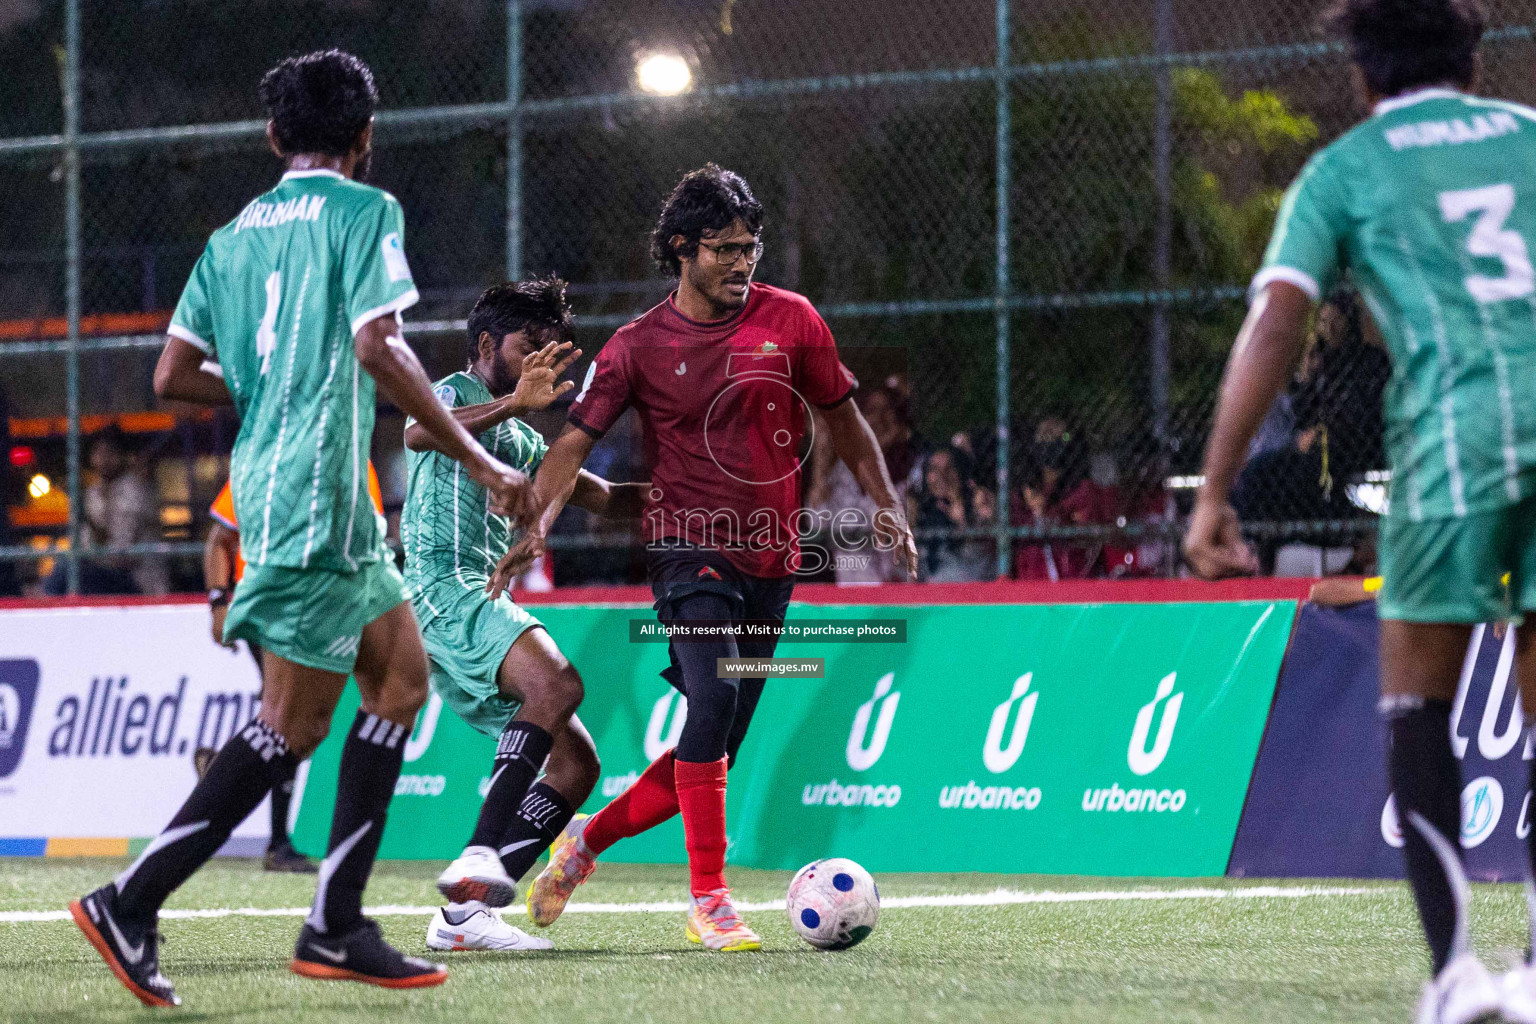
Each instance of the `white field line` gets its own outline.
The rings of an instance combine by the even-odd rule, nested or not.
[[[1031,904],[1064,904],[1094,902],[1260,899],[1291,899],[1380,894],[1394,891],[1383,887],[1306,887],[1258,886],[1226,889],[1212,888],[1183,888],[1156,890],[1056,891],[1024,891],[1001,889],[985,892],[887,898],[881,901],[882,909],[937,907],[984,907]],[[304,917],[310,908],[248,908],[170,909],[161,911],[160,918],[173,920],[231,917]],[[575,914],[684,913],[689,905],[681,901],[634,903],[571,903],[564,913]],[[0,912],[0,923],[37,923],[69,920],[66,910]],[[383,905],[364,909],[369,916],[431,916],[436,906]],[[786,909],[784,900],[761,902],[743,902],[736,904],[741,911],[770,911]]]

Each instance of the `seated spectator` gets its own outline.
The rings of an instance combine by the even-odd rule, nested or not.
[[[967,459],[952,446],[933,451],[922,463],[921,486],[908,493],[909,518],[917,534],[923,580],[934,582],[976,582],[995,578],[994,543],[983,538],[931,536],[935,533],[989,528],[995,522],[995,502],[991,492],[978,486],[969,476]]]
[[[1365,339],[1365,321],[1353,292],[1341,291],[1331,295],[1319,311],[1313,336],[1296,379],[1265,421],[1271,439],[1266,447],[1250,447],[1250,456],[1233,488],[1232,503],[1243,522],[1265,521],[1298,522],[1352,518],[1360,514],[1346,497],[1346,486],[1357,473],[1384,465],[1381,398],[1391,371],[1385,351]],[[1273,566],[1274,550],[1281,540],[1272,539],[1260,544],[1260,558],[1267,571]],[[1290,438],[1278,441],[1274,438],[1289,419]],[[1332,538],[1323,536],[1309,539],[1325,542]]]
[[[83,492],[80,538],[82,555],[95,548],[154,542],[161,539],[158,504],[150,484],[131,460],[125,435],[112,425],[89,437],[88,464],[93,476]],[[82,558],[80,565],[80,589],[83,594],[164,594],[168,590],[168,573],[163,559],[154,556],[114,556]],[[44,585],[45,593],[56,596],[67,592],[66,564],[61,559]]]
[[[1059,417],[1046,417],[1036,428],[1021,496],[1012,515],[1013,524],[1039,527],[1112,524],[1117,516],[1113,494],[1095,484],[1087,475],[1086,451]],[[1015,572],[1019,579],[1052,580],[1087,577],[1102,571],[1104,543],[1098,541],[1070,541],[1022,542],[1015,545]]]

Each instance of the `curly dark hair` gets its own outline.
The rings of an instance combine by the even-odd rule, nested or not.
[[[284,154],[319,153],[338,157],[347,156],[370,123],[379,100],[371,70],[360,58],[336,48],[285,59],[266,73],[259,86],[259,96],[273,125],[278,145]]]
[[[482,293],[468,317],[468,357],[471,363],[478,357],[480,334],[487,332],[499,343],[507,335],[527,328],[543,343],[553,340],[565,341],[572,339],[574,317],[566,296],[567,283],[556,275],[495,285]]]
[[[703,232],[719,232],[738,218],[754,236],[761,232],[763,209],[745,180],[739,175],[710,162],[703,167],[687,173],[669,195],[651,237],[651,254],[658,267],[675,277],[681,274],[681,259],[695,257]],[[680,234],[685,240],[674,248],[670,239]]]
[[[1415,88],[1449,82],[1464,87],[1471,86],[1477,68],[1476,51],[1487,26],[1487,14],[1480,0],[1340,0],[1324,17],[1329,28],[1345,40],[1350,54],[1372,91],[1387,98]]]

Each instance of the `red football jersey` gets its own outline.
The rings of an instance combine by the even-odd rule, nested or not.
[[[670,298],[615,333],[595,359],[568,416],[570,422],[599,437],[632,405],[641,420],[645,461],[652,477],[644,518],[647,542],[676,537],[717,550],[742,571],[765,578],[791,575],[799,565],[800,449],[809,422],[806,405],[830,409],[850,397],[858,382],[840,360],[831,331],[807,299],[784,289],[753,283],[743,310],[723,321],[702,323],[685,318]]]

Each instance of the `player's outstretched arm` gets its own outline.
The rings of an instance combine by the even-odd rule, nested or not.
[[[1254,301],[1235,343],[1224,374],[1214,424],[1204,455],[1204,482],[1198,494],[1184,542],[1185,557],[1196,574],[1209,579],[1254,573],[1258,563],[1241,536],[1237,517],[1228,500],[1233,482],[1242,466],[1248,444],[1283,387],[1304,342],[1311,300],[1300,288],[1283,280],[1269,283]]]
[[[493,511],[503,514],[516,514],[527,500],[530,486],[526,476],[492,457],[434,396],[430,382],[416,357],[401,335],[398,322],[392,313],[364,324],[355,335],[355,351],[360,364],[373,378],[384,395],[421,426],[434,441],[437,450],[463,464],[473,480],[491,492]]]
[[[894,534],[909,579],[916,580],[918,561],[916,546],[902,503],[897,499],[887,466],[875,435],[855,403],[849,399],[822,413],[830,433],[833,449],[849,468],[862,488],[880,507],[875,526],[878,537]]]
[[[614,483],[581,469],[568,503],[608,519],[625,520],[639,518],[643,509],[645,491],[650,486],[648,481],[629,483]]]
[[[486,590],[493,599],[505,591],[515,577],[543,552],[548,533],[574,491],[584,463],[597,439],[578,426],[568,425],[546,452],[534,480],[531,497],[517,518],[524,535],[500,560],[491,575]]]
[[[162,400],[173,400],[208,406],[226,406],[234,404],[232,398],[221,376],[204,371],[202,367],[207,358],[202,350],[181,338],[170,336],[161,354],[154,372],[153,384],[156,397]]]
[[[459,407],[449,410],[451,416],[473,437],[517,415],[511,403],[511,395],[489,402]],[[404,437],[405,448],[415,452],[442,451],[432,434],[417,421],[413,421],[405,428]]]

